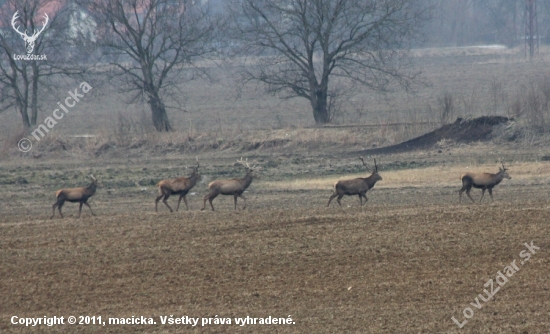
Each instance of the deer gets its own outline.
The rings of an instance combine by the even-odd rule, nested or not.
[[[337,197],[338,204],[342,207],[341,200],[344,195],[358,195],[360,201],[361,209],[363,206],[363,197],[365,200],[365,204],[367,203],[368,199],[366,195],[367,191],[373,188],[377,181],[383,180],[382,179],[378,172],[378,168],[376,163],[376,159],[374,159],[374,165],[375,167],[370,176],[363,178],[358,178],[354,179],[344,180],[337,181],[334,185],[334,192],[329,199],[327,206],[328,207],[333,199]],[[368,167],[363,158],[359,157],[362,162],[363,166]]]
[[[479,202],[482,200],[486,189],[488,191],[492,202],[493,200],[492,189],[501,182],[504,178],[511,179],[511,178],[507,172],[508,168],[505,168],[504,164],[501,160],[502,167],[499,167],[499,172],[495,174],[489,173],[466,173],[461,175],[462,187],[459,191],[459,203],[461,203],[463,193],[465,190],[467,195],[471,200],[473,204],[475,201],[470,194],[472,187],[482,189],[482,195]]]
[[[250,167],[247,161],[243,161],[242,158],[236,161],[245,167],[246,175],[242,178],[238,178],[227,180],[216,180],[208,184],[210,191],[203,199],[203,207],[201,211],[205,210],[207,200],[209,201],[212,211],[215,211],[212,202],[218,195],[233,195],[234,199],[234,209],[237,209],[237,197],[241,197],[244,201],[243,211],[246,207],[246,198],[242,194],[250,185],[253,179],[258,177],[252,173],[256,167],[255,165]]]
[[[197,166],[193,168],[192,174],[188,177],[181,177],[173,179],[163,180],[159,182],[156,186],[158,187],[158,196],[155,200],[155,212],[158,212],[157,206],[160,199],[163,198],[163,202],[170,211],[173,212],[172,208],[171,208],[167,202],[168,198],[172,195],[179,195],[178,203],[176,209],[176,213],[179,209],[182,198],[188,211],[189,210],[187,201],[186,196],[191,189],[196,185],[197,181],[200,181],[201,177],[198,172],[200,165],[197,157]]]
[[[93,182],[89,186],[85,187],[73,188],[66,188],[57,190],[55,194],[57,199],[56,203],[52,207],[52,215],[49,219],[53,219],[55,214],[55,210],[56,206],[62,219],[64,217],[61,210],[63,206],[66,201],[74,203],[80,203],[79,208],[78,219],[81,215],[82,206],[85,205],[90,209],[92,216],[95,216],[91,207],[87,202],[89,198],[95,194],[97,186],[97,180],[92,174],[89,176]]]

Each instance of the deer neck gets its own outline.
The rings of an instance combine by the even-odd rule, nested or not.
[[[198,177],[198,176],[196,172],[192,172],[194,173],[189,177],[190,182],[193,186],[196,184]]]
[[[504,174],[499,172],[499,173],[496,174],[493,179],[493,183],[496,185],[497,185],[503,180],[504,176]]]
[[[92,182],[86,189],[88,194],[90,194],[90,196],[94,194],[95,194],[97,186],[98,185],[94,182]]]
[[[253,178],[252,173],[247,173],[244,178],[241,179],[242,183],[243,189],[246,189],[252,182]]]
[[[378,180],[377,179],[374,173],[369,176],[370,177],[365,178],[365,180],[370,188],[372,188]]]
[[[373,178],[368,178],[367,181],[367,183],[369,187],[369,189],[374,187],[374,186],[378,180],[377,180]]]

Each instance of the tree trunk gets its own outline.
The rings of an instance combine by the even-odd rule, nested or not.
[[[165,107],[160,98],[157,94],[154,93],[149,95],[148,103],[150,106],[152,114],[152,120],[155,127],[157,131],[161,132],[166,131],[172,131],[172,128],[169,119],[168,119]]]
[[[39,76],[38,65],[37,67],[36,62],[33,62],[32,66],[33,74],[32,80],[31,105],[31,116],[30,125],[35,126],[37,122],[38,106],[38,93],[39,81],[38,83]]]
[[[310,98],[311,107],[312,105],[314,119],[316,124],[326,124],[330,122],[330,119],[327,108],[327,90],[322,88],[318,88],[313,90]]]
[[[21,114],[23,122],[23,125],[25,129],[29,129],[31,127],[31,123],[29,117],[28,111],[29,103],[29,81],[27,76],[26,67],[27,66],[23,66],[23,74],[22,72],[23,77],[24,89],[21,95],[22,95],[19,99],[18,106],[19,104],[19,110]]]
[[[19,103],[18,108],[22,118],[23,125],[25,129],[29,129],[31,126],[30,121],[28,115],[28,105],[24,103]]]

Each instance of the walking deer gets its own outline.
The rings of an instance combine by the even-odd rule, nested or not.
[[[198,173],[198,169],[200,165],[197,158],[197,166],[193,168],[192,174],[188,177],[181,177],[173,179],[165,180],[160,181],[157,185],[159,193],[155,200],[155,211],[158,212],[157,206],[160,199],[163,198],[163,202],[168,208],[172,213],[173,211],[167,202],[167,199],[172,195],[179,195],[178,203],[176,208],[176,212],[178,211],[182,198],[184,202],[187,210],[189,210],[187,201],[186,196],[190,190],[196,185],[197,181],[200,181],[201,177]]]
[[[363,197],[365,200],[365,205],[368,200],[366,194],[368,190],[373,188],[377,181],[383,180],[379,174],[375,158],[374,163],[375,168],[370,176],[363,178],[359,178],[347,180],[340,180],[334,184],[334,192],[329,199],[327,206],[328,207],[333,199],[338,196],[337,201],[341,208],[341,200],[344,195],[358,195],[360,202],[361,207],[363,207]],[[362,157],[358,157],[366,168],[367,166]]]
[[[50,219],[54,218],[56,206],[62,219],[64,217],[62,213],[62,207],[66,201],[71,202],[80,202],[79,209],[78,218],[80,218],[83,203],[90,209],[92,216],[95,216],[90,206],[87,202],[88,199],[95,194],[97,186],[97,179],[92,175],[90,175],[92,182],[88,187],[70,188],[61,189],[56,192],[57,201],[52,207],[53,212]]]
[[[243,211],[246,207],[246,198],[241,194],[248,188],[252,182],[253,178],[257,178],[253,173],[256,166],[250,167],[247,161],[243,161],[241,156],[241,160],[237,160],[237,162],[244,166],[247,174],[242,178],[239,178],[227,180],[215,180],[208,185],[210,192],[203,198],[203,207],[201,211],[205,209],[207,200],[208,200],[213,211],[215,211],[212,202],[218,195],[233,195],[234,199],[234,208],[236,211],[237,205],[237,197],[241,197],[244,201]]]
[[[482,190],[482,195],[480,199],[480,203],[484,195],[486,189],[488,191],[492,201],[493,200],[492,189],[501,182],[504,178],[511,179],[507,172],[507,167],[506,169],[504,165],[501,161],[503,167],[499,167],[499,172],[495,174],[487,173],[466,173],[461,176],[462,183],[462,187],[459,191],[459,203],[461,203],[462,195],[465,190],[467,195],[474,204],[475,202],[470,193],[472,187],[478,188]]]

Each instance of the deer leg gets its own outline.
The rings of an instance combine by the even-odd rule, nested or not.
[[[212,201],[218,196],[216,195],[217,196],[209,197],[209,200],[208,198],[212,211],[215,211],[213,205]]]
[[[173,212],[172,208],[171,208],[167,202],[167,200],[170,196],[170,194],[165,194],[163,199],[163,203],[169,208],[170,212]]]
[[[219,195],[217,194],[211,190],[203,199],[203,207],[201,210],[201,211],[205,210],[206,205],[206,201],[208,200],[212,209],[212,211],[215,211],[212,203],[213,199],[214,199]]]
[[[64,217],[62,213],[61,209],[65,202],[65,198],[61,197],[61,198],[58,197],[56,202],[52,207],[52,216],[49,218],[51,219],[54,217],[55,213],[55,209],[57,206],[61,218],[65,218]]]
[[[471,189],[472,188],[466,190],[466,192],[467,196],[471,199],[472,203],[475,203],[475,201],[470,194]]]
[[[157,208],[159,200],[165,195],[163,194],[159,195],[155,200],[155,212],[158,212],[158,209]]]
[[[244,201],[243,210],[247,209],[246,208],[246,197],[241,194],[242,195],[237,196],[243,199]]]
[[[236,194],[234,194],[234,210],[236,210],[237,203],[237,199],[238,195]]]
[[[179,197],[176,209],[176,212],[178,212],[181,201],[183,197],[183,195],[179,195],[181,196]]]
[[[479,202],[481,203],[481,201],[484,195],[485,191],[485,189],[482,189],[482,195]]]
[[[58,202],[56,202],[52,207],[52,217],[51,215],[50,219],[53,219],[55,214],[55,209],[58,205]]]
[[[472,185],[472,181],[469,177],[465,177],[461,179],[462,183],[462,187],[459,191],[459,203],[461,203],[462,197],[463,192],[466,191],[467,195],[472,201],[474,204],[475,202],[472,197],[471,198],[470,192]]]
[[[363,204],[362,199],[362,195],[360,194],[358,194],[358,196],[360,200],[360,205],[362,208]]]
[[[188,205],[185,194],[183,197],[182,197],[186,207],[187,212],[189,210]]]
[[[491,201],[493,201],[492,188],[489,188],[488,191],[491,198]]]
[[[205,196],[203,200],[203,208],[200,210],[202,211],[204,210],[206,205],[206,201],[208,200],[212,209],[212,211],[215,211],[213,206],[212,201],[220,194],[218,194],[214,192],[211,192]]]
[[[335,192],[329,199],[327,206],[328,208],[330,204],[333,199],[337,196],[338,196],[338,193]]]
[[[80,218],[81,214],[82,206],[83,206],[83,202],[79,202],[79,213],[77,218]]]
[[[58,210],[60,214],[61,218],[65,218],[64,217],[62,213],[62,209],[61,211],[63,204],[64,206],[64,201],[58,204]]]
[[[203,209],[202,207],[201,211],[204,211],[206,206],[206,201],[208,200],[209,196],[210,195],[206,195],[203,199]]]
[[[92,216],[96,216],[95,215],[92,210],[91,206],[86,202],[83,203],[90,209]]]
[[[341,207],[342,207],[341,203],[341,199],[342,199],[344,195],[342,194],[340,194],[339,196],[338,194],[337,201],[340,206]]]
[[[364,204],[366,205],[368,200],[367,195],[366,197],[366,193],[362,194],[362,196],[363,196],[365,200]]]

